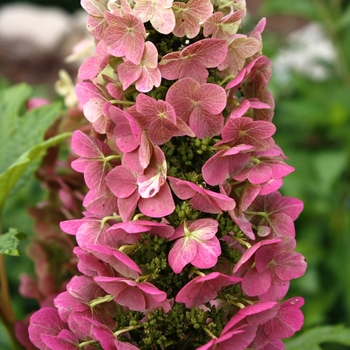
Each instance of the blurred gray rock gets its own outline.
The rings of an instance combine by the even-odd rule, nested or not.
[[[64,58],[69,55],[76,44],[83,39],[89,36],[86,29],[86,12],[83,10],[73,14],[68,13],[59,8],[51,7],[43,7],[26,3],[16,3],[14,4],[7,4],[0,7],[0,74],[14,82],[25,81],[32,84],[41,83],[51,84],[58,78],[58,70],[62,68],[74,71],[78,68],[75,64],[67,66],[64,62]]]

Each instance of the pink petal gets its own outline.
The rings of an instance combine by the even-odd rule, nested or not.
[[[178,274],[182,271],[185,266],[193,260],[197,253],[197,246],[195,240],[185,238],[181,238],[176,241],[174,245],[171,249],[169,253],[168,258],[169,264],[175,273]]]
[[[201,240],[208,240],[214,237],[218,230],[218,223],[216,220],[212,219],[200,219],[192,222],[188,225],[188,229],[191,233],[191,236],[195,236],[197,238]]]
[[[120,165],[111,170],[105,178],[108,187],[117,197],[122,198],[126,198],[130,196],[133,192],[137,190],[137,177],[135,173],[130,170],[130,168],[124,165]]]
[[[175,36],[182,37],[186,35],[189,38],[194,38],[199,33],[200,27],[199,22],[204,22],[212,13],[213,7],[209,0],[191,0],[186,4],[179,2],[174,2],[173,6],[175,11],[175,15],[176,23],[173,33]]]
[[[30,324],[28,330],[30,339],[33,344],[40,349],[48,349],[42,340],[41,335],[46,334],[55,336],[59,334],[62,329],[67,328],[67,325],[63,322],[59,316],[57,309],[49,307],[41,308],[41,309],[33,314],[30,319]]]
[[[138,204],[139,209],[142,213],[146,215],[154,218],[158,218],[166,216],[171,214],[175,209],[175,204],[173,200],[171,192],[168,184],[164,184],[159,191],[154,197],[145,199],[141,197]]]
[[[135,211],[140,197],[139,193],[136,191],[129,196],[130,197],[124,198],[118,198],[118,204],[119,214],[121,217],[123,221],[127,221],[131,220],[133,215]]]
[[[105,29],[104,40],[110,53],[111,54],[117,57],[121,57],[125,56],[128,60],[137,65],[141,62],[144,49],[146,33],[143,23],[136,17],[130,14],[126,14],[122,17],[116,16],[107,11],[104,15],[109,26]]]
[[[219,241],[217,237],[214,237],[210,239],[202,242],[197,242],[197,254],[191,262],[191,264],[199,268],[206,269],[214,267],[217,264],[218,258],[221,253],[221,249]]]

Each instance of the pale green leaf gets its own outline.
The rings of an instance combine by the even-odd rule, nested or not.
[[[48,148],[54,146],[63,140],[71,135],[71,133],[64,133],[51,138],[47,140],[37,144],[24,153],[11,165],[0,175],[0,213],[8,195],[20,177],[29,165],[34,161],[44,156]]]
[[[17,248],[20,241],[20,237],[24,235],[17,230],[19,229],[14,228],[10,228],[8,232],[1,235],[0,236],[0,254],[3,254],[15,256],[19,256],[19,254]]]
[[[34,171],[38,163],[34,163],[35,160],[39,161],[41,157],[45,154],[47,148],[56,144],[66,136],[60,136],[47,142],[43,142],[46,132],[59,115],[61,110],[61,103],[56,103],[40,107],[27,112],[25,106],[25,102],[32,97],[32,88],[25,84],[19,84],[8,88],[0,90],[0,186],[0,213],[7,197],[10,193],[23,173],[27,175]]]
[[[313,350],[321,350],[320,344],[325,343],[334,343],[346,345],[350,345],[350,329],[342,325],[336,325],[332,326],[323,326],[314,328],[309,330],[298,336],[295,336],[291,339],[285,341],[286,350],[298,350],[302,349]]]
[[[59,115],[61,108],[61,104],[55,103],[31,110],[30,112],[26,112],[25,103],[31,96],[32,89],[27,84],[19,84],[7,89],[0,91],[0,146],[0,173],[2,173],[22,154],[43,140],[46,132],[49,127]]]

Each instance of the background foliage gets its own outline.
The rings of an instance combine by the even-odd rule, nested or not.
[[[282,148],[289,159],[288,163],[297,169],[294,173],[286,177],[282,191],[284,195],[298,197],[304,201],[305,209],[296,223],[298,249],[308,260],[308,269],[305,276],[291,283],[290,295],[302,295],[306,301],[303,310],[305,317],[305,326],[302,332],[287,343],[287,349],[350,349],[349,329],[343,327],[350,327],[350,134],[350,3],[346,0],[296,0],[292,1],[264,0],[259,10],[251,19],[252,25],[263,16],[270,17],[283,14],[293,15],[313,23],[318,23],[332,43],[337,57],[333,63],[319,62],[328,72],[327,78],[317,80],[303,73],[291,70],[284,78],[274,73],[270,87],[276,101],[276,109],[274,121],[277,127],[276,141]],[[33,234],[31,218],[26,214],[26,208],[32,206],[46,196],[35,177],[28,177],[24,186],[7,200],[3,217],[3,233],[10,227],[15,227],[28,234],[29,239]],[[21,319],[34,305],[18,296],[17,291],[19,273],[32,271],[31,263],[25,255],[26,240],[19,245],[20,257],[6,257],[16,316]],[[265,54],[273,60],[282,50],[288,47],[288,42],[278,33],[266,30],[263,36]],[[0,349],[10,349],[5,336],[0,329]],[[67,1],[69,11],[77,7],[75,2]]]

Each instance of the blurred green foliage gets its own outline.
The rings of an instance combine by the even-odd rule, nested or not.
[[[304,201],[305,208],[296,223],[298,251],[305,255],[308,262],[308,269],[303,277],[291,283],[290,296],[300,295],[305,298],[305,305],[302,309],[305,315],[304,332],[312,326],[341,323],[350,326],[350,139],[350,2],[338,0],[297,0],[291,1],[265,0],[256,15],[257,19],[274,15],[293,15],[319,25],[325,36],[332,44],[335,55],[334,62],[319,62],[328,74],[324,79],[313,78],[296,70],[291,70],[283,77],[273,73],[270,89],[275,97],[276,107],[274,121],[277,127],[275,140],[289,158],[288,164],[294,166],[296,171],[285,178],[282,190],[284,195],[298,197]],[[273,60],[279,54],[281,49],[288,49],[287,39],[265,30],[263,38],[265,44],[264,51]],[[334,344],[334,337],[318,340],[323,343],[322,349],[344,349],[349,347]],[[311,337],[305,337],[303,346],[295,348],[318,349],[306,340]],[[303,71],[311,71],[312,67],[303,67]]]

